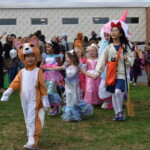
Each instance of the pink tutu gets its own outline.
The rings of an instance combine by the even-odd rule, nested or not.
[[[63,77],[59,71],[45,71],[44,74],[44,78],[45,80],[54,81],[59,81],[63,80]]]
[[[44,73],[44,78],[45,80],[54,81],[59,81],[63,80],[63,77],[59,71],[51,70],[53,71],[47,70],[49,71],[45,70]],[[46,64],[39,67],[44,70],[44,68],[49,68],[56,67],[59,65],[53,64]]]

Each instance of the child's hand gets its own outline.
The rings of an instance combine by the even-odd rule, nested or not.
[[[41,65],[40,67],[43,71],[44,70],[46,69],[45,65]]]
[[[1,98],[1,100],[2,102],[7,101],[8,101],[9,97],[8,96],[4,96],[4,94]]]
[[[42,103],[45,111],[46,111],[50,108],[50,104],[48,98],[48,96],[42,96]]]
[[[95,74],[95,76],[94,74],[92,78],[96,80],[99,76],[99,74]]]
[[[52,68],[47,68],[47,70],[55,70],[57,68],[54,67],[50,67]]]
[[[1,101],[8,101],[10,95],[12,94],[13,90],[10,88],[8,88],[3,94],[2,99],[1,97]]]
[[[90,77],[96,80],[99,76],[99,74],[91,74]]]

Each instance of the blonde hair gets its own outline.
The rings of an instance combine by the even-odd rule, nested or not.
[[[86,51],[88,51],[92,48],[96,48],[95,49],[98,53],[98,48],[96,44],[94,43],[93,43],[89,46],[88,46]]]
[[[80,50],[79,51],[82,57],[83,55],[84,57],[84,49],[81,47],[76,47],[74,48],[75,52],[76,50]]]

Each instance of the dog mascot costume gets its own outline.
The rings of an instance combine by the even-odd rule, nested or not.
[[[47,95],[47,92],[43,76],[43,71],[36,67],[36,65],[39,59],[40,53],[39,49],[37,48],[38,44],[38,40],[35,36],[30,39],[29,39],[28,43],[23,44],[20,40],[16,39],[13,42],[14,47],[17,49],[20,60],[25,64],[25,68],[19,71],[15,78],[12,82],[9,87],[3,94],[1,101],[7,101],[14,90],[20,89],[20,95],[22,107],[26,125],[28,141],[24,146],[24,148],[31,149],[36,149],[36,145],[38,144],[40,134],[41,134],[44,123],[45,112],[50,106]],[[35,55],[35,63],[32,65],[28,65],[26,61],[25,60],[25,55],[30,54],[32,53]]]

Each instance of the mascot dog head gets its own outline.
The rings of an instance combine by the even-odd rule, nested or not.
[[[29,43],[22,43],[22,41],[18,39],[14,39],[13,42],[14,47],[17,49],[18,53],[18,55],[20,59],[25,65],[27,67],[31,68],[36,67],[36,65],[40,57],[40,50],[38,48],[38,38],[35,36],[34,36],[30,38],[28,42]],[[35,63],[31,66],[29,66],[25,60],[25,55],[29,54],[32,53],[34,54],[36,59]]]

